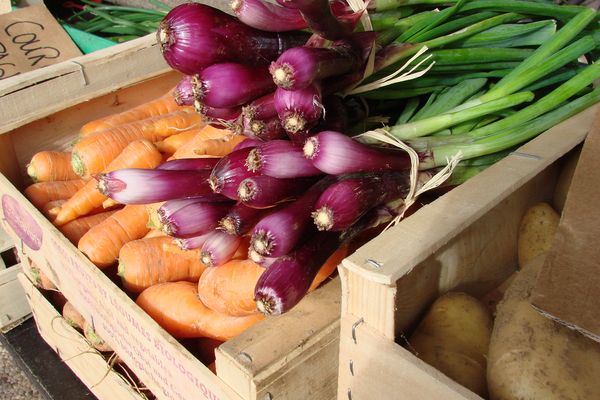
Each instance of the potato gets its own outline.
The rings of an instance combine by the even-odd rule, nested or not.
[[[438,298],[431,307],[409,340],[411,349],[420,358],[459,383],[482,396],[486,395],[486,356],[493,322],[489,312],[484,304],[472,296],[458,292],[451,292]]]
[[[498,305],[496,318],[489,346],[487,375],[490,400],[583,400],[600,399],[600,344],[541,315],[530,304],[529,297],[544,260],[543,255],[535,259],[518,273],[513,282],[507,290],[503,299]]]
[[[547,203],[542,202],[534,205],[529,208],[521,219],[518,236],[518,263],[521,268],[538,255],[547,251],[551,246],[561,216]]]

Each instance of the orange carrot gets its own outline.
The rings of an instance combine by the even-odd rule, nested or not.
[[[258,312],[254,299],[254,289],[258,280],[264,269],[250,260],[233,260],[214,268],[207,268],[200,278],[198,285],[198,296],[206,306],[218,312],[236,316],[252,315]],[[330,276],[347,254],[348,250],[346,245],[339,249],[323,264],[311,285],[309,291],[314,290],[321,283]]]
[[[79,179],[79,177],[73,170],[71,166],[71,152],[46,151],[42,151],[35,154],[27,166],[27,174],[31,177],[34,182],[57,181],[62,181]]]
[[[101,118],[89,122],[82,127],[80,131],[80,136],[86,136],[102,130],[108,129],[126,123],[170,113],[182,109],[182,107],[177,105],[171,92],[160,97],[139,105],[133,108]]]
[[[28,186],[24,191],[25,195],[36,208],[42,209],[44,205],[53,200],[62,200],[70,198],[87,183],[81,179],[74,179],[76,180],[39,182]]]
[[[222,157],[232,152],[233,150],[238,144],[247,139],[244,135],[237,135],[235,136],[227,137],[216,139],[209,139],[202,142],[200,144],[194,151],[195,156],[206,157]]]
[[[258,313],[254,299],[254,290],[256,283],[263,272],[264,268],[250,260],[231,260],[228,262],[215,268],[207,268],[202,275],[198,284],[198,295],[202,302],[209,308],[218,312],[236,316],[241,316],[254,314]]]
[[[165,234],[162,230],[154,229],[150,229],[148,233],[143,237],[145,238],[149,238],[162,237],[166,236],[166,232]]]
[[[154,142],[159,141],[168,136],[195,127],[203,123],[201,117],[198,113],[187,111],[178,111],[164,116],[154,117],[125,124],[85,137],[74,145],[72,151],[72,168],[80,177],[89,177],[104,170],[113,159],[117,157],[128,144],[135,140],[144,139]]]
[[[50,201],[43,206],[41,210],[42,214],[49,220],[52,222],[56,217],[60,211],[60,207],[68,200],[64,199],[57,199],[59,200],[54,200]]]
[[[79,240],[78,247],[95,265],[102,269],[112,265],[116,262],[122,246],[131,241],[139,239],[146,235],[149,229],[146,226],[147,215],[144,205],[127,205],[93,227]]]
[[[83,327],[85,323],[85,319],[73,305],[71,302],[67,301],[63,306],[62,311],[62,315],[68,324],[77,329],[83,330]]]
[[[105,212],[93,214],[78,218],[59,227],[59,229],[64,236],[76,246],[83,235],[89,231],[94,226],[100,223],[117,211],[105,211]]]
[[[176,134],[168,137],[161,141],[155,143],[157,149],[163,153],[172,154],[176,152],[181,146],[193,139],[195,135],[199,133],[203,128],[193,129]]]
[[[200,260],[200,250],[181,250],[174,246],[170,249],[168,244],[172,242],[173,238],[165,236],[145,239],[135,240],[125,244],[121,249],[119,255],[119,261],[118,274],[121,278],[125,288],[131,292],[138,293],[151,286],[158,283],[178,281],[184,281],[197,282],[206,267]]]
[[[35,286],[45,290],[56,291],[58,290],[56,286],[50,279],[38,266],[33,260],[29,259],[30,266],[29,270]]]
[[[233,137],[233,133],[229,130],[216,128],[210,125],[206,125],[194,137],[179,148],[170,159],[190,158],[199,157],[201,156],[195,152],[198,149],[202,148],[203,142],[212,139],[221,139]]]
[[[113,351],[112,347],[101,338],[95,331],[93,325],[84,320],[82,329],[85,337],[96,350],[102,352],[111,352]]]
[[[91,179],[87,184],[71,197],[62,207],[54,222],[57,225],[62,225],[80,216],[86,215],[96,208],[101,207],[102,203],[107,199],[97,188],[97,180]],[[108,172],[124,168],[153,168],[160,164],[161,160],[161,155],[151,142],[144,140],[139,140],[131,143],[105,168],[104,172]]]
[[[46,218],[52,222],[55,220],[61,208],[68,200],[62,199],[60,200],[54,200],[49,202],[44,205],[41,211],[46,217]],[[104,207],[104,203],[103,206],[94,209],[85,215],[90,216],[96,214],[115,210],[120,208],[124,205],[119,204],[109,207]]]
[[[198,297],[197,284],[190,282],[182,281],[180,282],[168,282],[155,285],[143,291],[136,300],[137,304],[164,329],[176,338],[183,338],[206,337],[225,341],[239,334],[264,318],[261,314],[239,317],[216,312],[206,307]]]

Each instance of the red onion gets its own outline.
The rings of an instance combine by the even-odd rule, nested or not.
[[[326,173],[335,175],[359,172],[392,171],[410,170],[411,165],[409,156],[404,151],[385,148],[379,148],[363,144],[341,133],[333,131],[323,131],[307,139],[303,148],[304,154],[317,168]]]
[[[162,226],[163,231],[169,235],[180,238],[199,236],[212,230],[217,227],[219,221],[227,212],[232,205],[226,202],[213,202],[199,201],[196,199],[186,199],[184,200],[174,200],[168,201],[161,206],[158,211],[158,216]]]
[[[312,214],[315,224],[319,230],[327,230],[342,231],[347,229],[369,210],[386,202],[400,198],[408,193],[409,182],[407,173],[381,173],[377,174],[367,174],[360,176],[347,176],[332,184],[324,190],[314,205],[315,210]]]
[[[257,172],[249,171],[246,165],[246,160],[253,147],[247,147],[232,152],[221,159],[213,169],[209,178],[209,183],[212,189],[215,193],[219,193],[233,200],[238,200],[238,196],[237,192],[239,185],[244,179],[258,175]]]
[[[366,60],[362,47],[371,48],[375,38],[375,34],[362,32],[357,35],[357,41],[353,40],[355,35],[343,40],[338,40],[326,48],[320,48],[304,46],[297,47],[286,50],[277,60],[271,63],[269,70],[275,83],[284,89],[295,90],[308,86],[315,81],[334,76],[338,76],[360,68]],[[358,38],[368,34],[369,41]]]
[[[122,204],[144,204],[164,201],[186,197],[213,194],[208,182],[210,170],[172,170],[125,168],[97,175],[98,189],[103,194]]]
[[[249,27],[233,17],[215,8],[202,4],[190,2],[174,7],[165,17],[161,23],[157,32],[157,40],[166,62],[174,69],[188,75],[196,74],[209,65],[225,62],[237,62],[255,65],[266,65],[277,58],[285,49],[304,44],[309,36],[304,32],[297,31],[284,33],[266,32]]]
[[[194,75],[185,75],[176,86],[173,95],[176,103],[181,106],[190,106],[194,104],[195,98],[192,82]]]
[[[249,207],[242,203],[237,203],[219,222],[219,228],[233,235],[244,235],[254,226],[256,222],[264,213],[264,211],[259,209]]]
[[[262,175],[256,176],[244,179],[240,184],[238,188],[238,194],[239,200],[249,207],[258,208],[269,208],[286,201],[292,200],[305,190],[313,181],[306,178],[296,179],[283,179]]]
[[[232,10],[239,20],[243,22],[247,25],[260,30],[274,32],[281,32],[306,29],[308,25],[298,10],[288,8],[261,0],[233,0],[231,4]]]
[[[305,233],[306,229],[311,225],[311,213],[314,209],[314,205],[327,186],[333,182],[332,177],[327,177],[316,183],[300,197],[294,201],[278,210],[272,212],[261,219],[253,228],[250,243],[251,247],[258,255],[272,257],[282,256],[289,253],[296,245]]]
[[[242,64],[229,62],[217,63],[207,67],[197,74],[198,79],[192,80],[193,90],[197,99],[207,106],[219,108],[230,108],[240,106],[254,99],[274,90],[275,86],[267,69],[263,66],[250,66]]]
[[[204,243],[212,231],[200,235],[187,238],[178,238],[174,239],[174,243],[183,250],[189,250],[201,248]]]
[[[216,229],[210,232],[202,245],[200,261],[209,267],[215,267],[223,264],[230,260],[236,252],[242,240],[241,236],[232,235],[227,232]]]
[[[331,40],[339,40],[351,34],[354,29],[354,25],[349,23],[343,22],[337,19],[333,14],[328,0],[281,0],[278,2],[288,8],[294,8],[299,10],[302,16],[307,23],[312,31],[326,39]]]
[[[247,158],[246,165],[248,169],[259,174],[267,175],[278,178],[291,178],[315,176],[324,174],[320,170],[313,165],[311,161],[304,157],[302,146],[298,146],[287,140],[272,140],[260,144],[250,151]]]
[[[275,92],[275,106],[283,127],[286,131],[291,140],[297,143],[302,143],[308,135],[308,131],[318,123],[324,112],[321,100],[321,92],[318,84],[314,83],[305,88],[297,90],[286,90],[282,88],[278,88]]]

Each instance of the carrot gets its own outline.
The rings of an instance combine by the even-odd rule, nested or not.
[[[146,235],[149,229],[146,226],[147,214],[143,205],[127,205],[110,216],[100,223],[94,226],[79,240],[78,247],[95,265],[102,269],[114,264],[117,260],[121,248],[128,242],[139,239]]]
[[[174,246],[170,249],[168,245],[174,240],[170,237],[165,236],[136,240],[126,243],[121,249],[119,255],[119,261],[118,274],[121,278],[125,288],[130,292],[139,293],[151,286],[158,283],[178,281],[184,281],[197,282],[206,267],[200,260],[200,250],[190,250],[184,251]]]
[[[104,170],[113,159],[117,157],[128,144],[135,140],[144,139],[154,142],[159,141],[168,136],[197,126],[202,123],[202,118],[198,113],[187,111],[178,111],[173,113],[137,121],[115,127],[83,138],[72,147],[72,167],[76,174],[82,177],[89,177]]]
[[[31,177],[34,182],[57,181],[62,181],[78,179],[79,177],[73,170],[71,166],[71,152],[46,151],[35,153],[27,167],[27,174]]]
[[[154,229],[150,229],[148,233],[144,236],[144,239],[149,238],[162,237],[166,236],[166,232],[165,234],[162,230]]]
[[[62,225],[80,216],[86,215],[96,208],[101,207],[102,203],[107,199],[97,188],[97,180],[91,179],[85,186],[78,191],[63,205],[54,222],[57,225]],[[119,169],[126,168],[153,168],[160,164],[161,160],[161,155],[151,142],[144,140],[137,140],[127,145],[125,149],[104,169],[104,173]]]
[[[30,272],[35,286],[44,290],[57,291],[58,289],[56,286],[49,278],[37,265],[33,260],[29,259],[30,267]]]
[[[256,283],[263,272],[264,268],[250,260],[231,260],[228,262],[215,268],[207,268],[200,278],[198,285],[198,295],[202,302],[209,308],[218,312],[236,316],[241,316],[254,314],[258,313],[254,299],[254,290]]]
[[[41,209],[47,203],[54,200],[64,200],[69,198],[72,196],[85,185],[85,181],[81,179],[76,179],[74,180],[40,182],[29,185],[24,191],[25,195],[36,208]]]
[[[216,128],[210,125],[206,125],[189,141],[183,145],[175,152],[171,158],[172,159],[190,158],[199,157],[200,155],[195,152],[198,149],[202,148],[203,142],[212,139],[220,139],[233,137],[233,133],[229,130]]]
[[[170,92],[160,97],[139,105],[130,109],[91,121],[85,124],[80,130],[80,135],[85,136],[126,123],[170,113],[182,109],[175,101],[174,96]]]
[[[105,211],[105,212],[93,214],[78,218],[59,227],[59,229],[64,236],[76,246],[83,235],[94,226],[100,223],[117,211]]]
[[[203,128],[193,129],[176,134],[168,137],[161,141],[155,142],[157,149],[163,153],[172,154],[176,152],[181,146],[193,139],[195,135],[199,133]]]
[[[227,137],[216,139],[209,139],[202,142],[198,147],[194,149],[194,155],[199,156],[222,157],[232,152],[235,147],[241,142],[248,139],[242,135],[237,135],[235,136]]]
[[[92,325],[86,321],[84,321],[82,329],[85,337],[96,350],[100,352],[111,352],[113,351],[112,347],[101,338],[95,331],[93,325]]]
[[[64,199],[59,200],[54,200],[49,202],[44,205],[41,211],[47,219],[53,222],[60,211],[61,207],[68,201]],[[115,210],[122,207],[121,203],[114,206],[108,207],[104,207],[104,203],[103,206],[94,209],[86,215],[89,216],[96,214]]]
[[[200,278],[198,285],[198,296],[206,306],[218,312],[239,316],[250,315],[258,312],[254,299],[254,289],[258,280],[264,269],[250,260],[232,260],[216,268],[207,268]],[[343,246],[334,253],[322,266],[310,287],[309,291],[313,290],[333,273],[339,264],[345,257],[348,251],[347,246]]]
[[[45,204],[44,205],[41,210],[42,214],[49,220],[52,222],[56,217],[60,211],[60,207],[68,200],[65,199],[57,199],[59,200],[54,200],[50,201]]]
[[[62,315],[68,324],[77,329],[83,330],[83,327],[85,323],[85,319],[73,305],[71,302],[67,301],[63,306],[62,311]]]
[[[224,341],[234,337],[264,318],[261,314],[239,317],[228,315],[214,311],[205,306],[198,297],[197,284],[190,282],[183,281],[179,282],[167,282],[152,286],[142,292],[135,301],[146,313],[175,338],[183,338],[206,337]]]

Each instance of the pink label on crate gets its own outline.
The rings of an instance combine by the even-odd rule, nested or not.
[[[33,250],[38,250],[42,247],[43,232],[41,228],[34,218],[21,206],[17,200],[8,194],[4,194],[2,197],[2,205],[4,217],[9,226],[13,229],[15,233],[23,242],[26,245]]]

